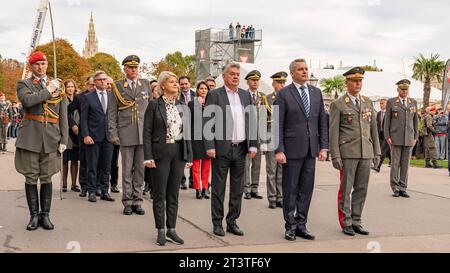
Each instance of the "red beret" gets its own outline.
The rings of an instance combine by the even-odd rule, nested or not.
[[[36,52],[31,55],[30,55],[29,59],[29,63],[30,65],[35,63],[39,61],[46,61],[47,59],[44,53],[39,51]]]

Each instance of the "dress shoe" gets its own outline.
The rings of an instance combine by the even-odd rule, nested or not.
[[[355,233],[362,235],[369,235],[369,232],[365,230],[364,229],[361,225],[353,225],[352,227]]]
[[[166,236],[166,240],[168,240],[172,242],[173,243],[181,245],[184,244],[184,240],[178,236],[175,230],[176,229],[168,229]]]
[[[200,190],[196,190],[196,199],[202,199],[203,197]]]
[[[410,195],[405,191],[400,191],[399,195],[402,197],[406,198],[410,198]]]
[[[306,240],[315,240],[315,236],[310,233],[308,232],[310,231],[297,229],[295,231],[295,235],[302,238]]]
[[[97,190],[96,192],[96,196],[100,197],[102,195],[101,190]]]
[[[66,193],[67,191],[67,186],[63,187],[65,186],[62,187],[62,192]]]
[[[268,207],[271,209],[276,209],[277,205],[276,207],[276,202],[270,202]]]
[[[204,189],[202,189],[202,195],[204,199],[210,199],[210,197],[208,191]]]
[[[80,194],[79,193],[79,197],[87,197],[87,191],[86,190],[82,190]]]
[[[394,191],[393,195],[391,196],[395,197],[399,197],[400,196],[400,192],[398,191]]]
[[[239,228],[237,225],[230,225],[232,226],[227,226],[227,232],[229,232],[235,235],[239,236],[243,236],[244,234],[245,233],[241,230]]]
[[[285,239],[289,241],[295,241],[296,239],[295,231],[291,230],[287,230],[285,233]]]
[[[94,193],[90,193],[88,199],[89,202],[96,202],[97,201],[96,194]]]
[[[251,199],[252,197],[250,193],[245,193],[244,199]]]
[[[71,187],[71,191],[76,192],[80,192],[81,191],[79,187],[76,185]]]
[[[125,206],[123,212],[124,215],[132,215],[132,207],[130,206]]]
[[[111,192],[114,193],[119,193],[120,192],[117,186],[113,186],[112,188],[111,186]]]
[[[282,208],[283,208],[283,201],[278,201],[276,204],[277,207]]]
[[[356,235],[354,230],[352,226],[346,226],[345,228],[344,226],[343,233],[346,235],[350,236],[354,236]]]
[[[166,239],[165,230],[163,229],[158,229],[157,234],[157,243],[158,245],[163,246],[166,244]]]
[[[106,193],[107,194],[105,194],[101,196],[101,200],[112,202],[116,201],[110,196],[110,195]]]
[[[133,212],[138,215],[145,215],[145,210],[139,205],[135,205],[137,206],[132,206],[132,212]]]
[[[183,190],[187,190],[188,188],[186,184],[187,183],[182,183],[180,188]]]
[[[213,233],[218,236],[225,236],[225,233],[222,226],[214,226],[213,229]]]
[[[260,196],[257,192],[252,192],[251,195],[252,198],[259,199],[263,199],[264,198],[261,194]]]

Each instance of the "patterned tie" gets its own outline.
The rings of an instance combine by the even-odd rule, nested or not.
[[[301,96],[305,110],[307,117],[309,117],[310,111],[310,106],[307,94],[306,93],[306,87],[304,86],[302,86],[300,87],[301,91]]]
[[[41,80],[39,81],[42,88],[45,88],[46,86],[45,80],[42,78],[43,79],[39,79]]]
[[[101,94],[101,103],[103,110],[104,113],[106,113],[106,109],[107,111],[106,107],[105,92],[104,91],[100,92]]]

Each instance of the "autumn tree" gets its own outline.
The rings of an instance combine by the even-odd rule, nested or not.
[[[0,62],[0,73],[2,81],[2,86],[0,91],[5,93],[7,100],[17,100],[16,93],[17,86],[17,82],[21,79],[23,67],[24,66],[14,59],[2,59]]]
[[[170,71],[174,73],[179,77],[185,75],[187,75],[191,80],[195,80],[195,55],[188,55],[184,56],[181,52],[178,51],[173,53],[167,54],[161,61],[156,63],[152,63],[152,74],[156,79],[162,71]]]
[[[87,76],[89,76],[91,72],[91,67],[87,59],[83,58],[76,52],[71,44],[67,40],[63,39],[57,39],[56,42],[57,68],[57,77],[63,80],[72,79],[76,81],[80,89],[83,89],[84,87]],[[41,45],[36,48],[36,51],[41,51],[45,53],[48,61],[47,76],[53,77],[54,73],[53,52],[53,42],[46,43],[48,44]]]
[[[111,55],[106,53],[97,53],[96,55],[88,59],[89,62],[93,72],[100,70],[101,70],[105,72],[111,77],[115,80],[118,80],[124,77],[124,74],[123,74],[120,66],[118,61]]]

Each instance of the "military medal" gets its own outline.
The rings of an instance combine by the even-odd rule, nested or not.
[[[397,120],[398,116],[398,112],[394,112],[394,118],[396,118]]]
[[[348,113],[347,116],[347,120],[348,124],[352,124],[353,119],[353,115],[350,113]]]

